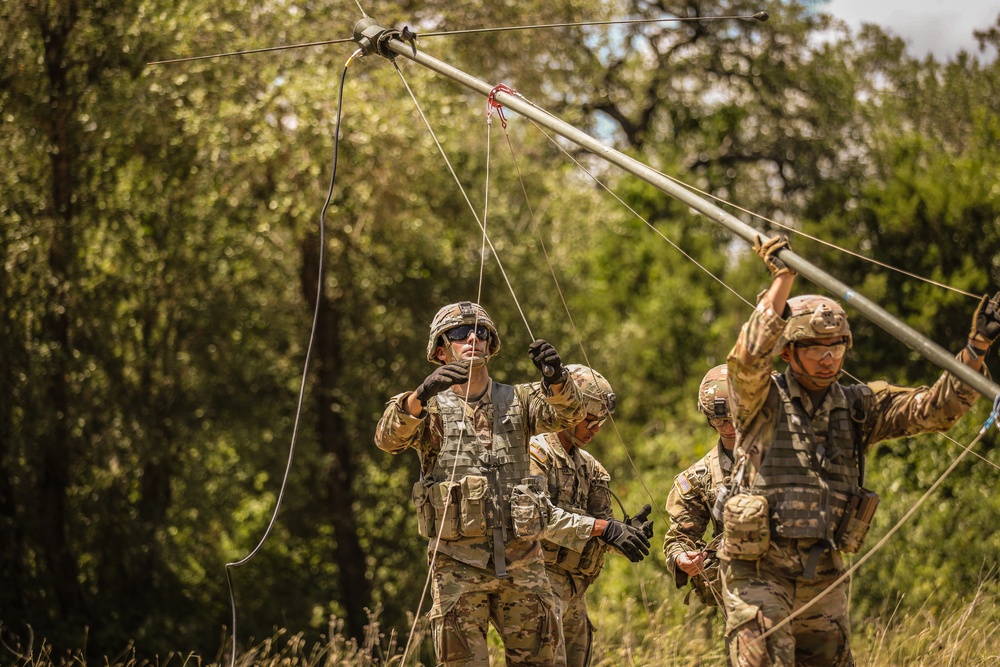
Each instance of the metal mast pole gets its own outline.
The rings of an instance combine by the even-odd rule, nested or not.
[[[607,146],[573,126],[532,105],[523,98],[500,91],[493,93],[493,86],[441,61],[418,51],[414,42],[408,43],[401,40],[399,31],[382,28],[374,19],[364,18],[355,26],[354,37],[365,55],[376,53],[392,60],[398,54],[487,97],[492,93],[499,103],[639,178],[726,228],[752,245],[756,236],[767,236],[706,200],[675,183],[641,162]],[[939,367],[948,371],[983,395],[992,398],[1000,397],[1000,386],[958,361],[954,355],[900,321],[882,308],[837,279],[788,249],[779,252],[781,259],[801,275],[851,305],[872,322]]]

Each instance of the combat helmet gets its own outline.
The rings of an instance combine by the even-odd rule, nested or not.
[[[613,413],[616,406],[616,396],[610,384],[603,375],[587,366],[579,364],[571,364],[566,366],[566,370],[571,374],[580,390],[583,400],[584,408],[587,414],[603,418]]]
[[[427,348],[427,359],[433,363],[442,365],[441,361],[435,357],[435,351],[443,334],[447,331],[461,325],[468,324],[474,325],[479,324],[486,326],[490,333],[490,339],[486,360],[490,359],[500,351],[501,343],[497,330],[492,320],[483,307],[468,300],[443,306],[434,317],[431,324]]]
[[[732,414],[730,400],[727,365],[723,364],[709,370],[704,377],[699,388],[698,405],[698,410],[710,419],[721,418],[730,418]]]
[[[847,349],[851,349],[853,340],[846,312],[839,303],[827,297],[818,295],[802,295],[787,300],[787,324],[774,350],[775,354],[780,354],[789,344],[802,339],[845,337]]]

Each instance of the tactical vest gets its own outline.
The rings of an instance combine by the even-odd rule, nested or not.
[[[499,509],[505,528],[512,529],[510,507],[513,488],[530,475],[530,462],[527,445],[525,441],[522,408],[512,386],[495,382],[491,385],[494,414],[491,445],[488,449],[479,444],[474,425],[468,422],[463,401],[452,392],[442,392],[435,397],[438,409],[442,419],[443,433],[441,448],[432,471],[433,481],[444,482],[450,479],[458,481],[470,475],[489,477],[495,469],[503,497],[498,499],[492,487],[487,487],[487,500]]]
[[[753,486],[754,492],[766,497],[770,511],[772,532],[789,539],[818,539],[834,544],[834,536],[849,501],[859,490],[859,465],[864,448],[856,444],[856,432],[851,421],[850,409],[832,408],[825,445],[819,445],[809,417],[800,403],[789,396],[785,376],[778,376],[771,386],[767,403],[775,406],[776,420],[774,437],[766,452]],[[849,407],[860,396],[871,391],[862,385],[855,387],[842,387]]]

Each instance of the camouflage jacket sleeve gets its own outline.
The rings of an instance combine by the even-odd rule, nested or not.
[[[593,531],[594,518],[583,513],[575,513],[559,507],[552,503],[549,509],[549,521],[542,539],[578,552],[582,552]],[[537,435],[530,440],[531,474],[545,479],[547,499],[558,498],[559,482],[557,468],[550,448],[555,445],[547,441],[546,435]]]
[[[744,429],[763,407],[770,387],[771,373],[773,368],[772,353],[774,347],[783,332],[786,322],[769,308],[765,309],[759,304],[742,328],[737,341],[727,358],[728,374],[731,397],[735,407],[734,414],[734,422],[738,428]]]
[[[669,527],[664,537],[663,548],[668,569],[671,573],[678,588],[683,587],[688,582],[688,575],[676,566],[677,557],[685,551],[696,551],[705,547],[703,537],[711,521],[710,509],[707,504],[705,487],[706,479],[695,472],[695,465],[676,477],[667,499],[666,508],[670,523]]]
[[[912,435],[949,430],[970,409],[980,394],[948,372],[944,372],[931,387],[906,388],[879,382],[868,384],[873,392],[873,408],[869,411],[865,424],[865,441],[869,446],[881,441]],[[984,376],[989,377],[988,369],[983,364],[982,371]]]
[[[557,392],[540,382],[514,385],[519,399],[527,408],[526,439],[541,433],[557,432],[576,425],[586,416],[579,388],[571,375],[567,372],[565,381]]]
[[[383,414],[376,427],[375,443],[378,448],[389,453],[397,454],[411,447],[419,448],[418,445],[427,432],[426,425],[428,420],[426,410],[423,416],[419,417],[412,416],[403,409],[403,403],[411,392],[405,392],[391,398],[388,402]]]

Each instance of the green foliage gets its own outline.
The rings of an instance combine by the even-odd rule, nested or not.
[[[188,663],[227,650],[230,615],[224,567],[254,550],[271,521],[289,454],[318,277],[319,213],[331,177],[339,79],[353,43],[151,67],[152,60],[349,36],[357,16],[353,4],[131,1],[82,3],[6,2],[0,9],[0,140],[10,156],[0,182],[0,576],[2,637],[44,637],[19,665],[95,660],[131,645],[113,665],[160,655]],[[722,362],[766,277],[746,247],[660,192],[566,148],[518,117],[486,127],[484,100],[399,57],[399,70],[374,55],[351,62],[345,88],[336,185],[326,219],[319,336],[313,349],[288,485],[269,538],[252,562],[233,570],[245,663],[379,661],[411,626],[426,576],[425,544],[417,538],[407,497],[417,457],[388,457],[370,444],[385,399],[417,385],[430,368],[423,357],[429,319],[445,302],[479,298],[499,323],[505,349],[490,367],[494,378],[515,383],[536,377],[525,350],[535,336],[554,342],[568,362],[589,362],[611,379],[621,406],[595,446],[628,512],[648,502],[660,509],[674,475],[711,446],[693,399],[707,368]],[[419,47],[488,81],[504,82],[653,166],[792,228],[975,295],[1000,283],[998,65],[963,55],[948,63],[908,58],[900,41],[869,27],[855,41],[810,5],[774,1],[769,23],[654,24],[419,38]],[[991,596],[995,555],[995,465],[968,457],[901,534],[856,577],[856,615],[881,627],[873,652],[908,661],[906,641],[891,639],[891,607],[900,595],[914,600],[912,623],[947,617],[949,594]],[[638,568],[614,561],[594,590],[599,627],[626,629],[599,657],[600,663],[689,664],[697,652],[720,664],[716,621],[684,608],[655,557]],[[661,15],[730,15],[760,10],[741,0],[662,4],[561,1],[541,3],[417,3],[380,8],[382,24],[428,31]],[[975,300],[796,237],[794,247],[946,347],[962,342]],[[884,495],[873,540],[886,532],[959,452],[954,444],[925,437],[884,445],[873,457],[870,480]],[[862,378],[929,384],[938,371],[858,317],[849,370]],[[411,88],[457,174],[461,190],[448,172],[402,81]],[[356,626],[362,608],[379,609],[385,636],[364,638]],[[966,443],[986,414],[983,406],[952,435]],[[993,434],[976,451],[996,463]],[[293,639],[253,643],[285,627]],[[495,249],[484,253],[480,218]]]

